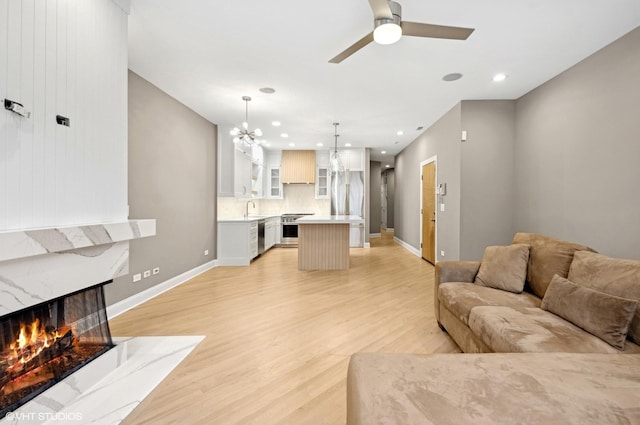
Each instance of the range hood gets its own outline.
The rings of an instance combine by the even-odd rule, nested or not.
[[[281,162],[281,180],[283,184],[315,184],[316,159],[316,150],[283,150]]]

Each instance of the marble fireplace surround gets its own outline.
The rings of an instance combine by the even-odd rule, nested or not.
[[[156,234],[156,222],[153,218],[118,222],[0,232],[0,316],[16,311],[128,274],[129,270],[129,240],[151,236]]]
[[[4,315],[125,275],[129,273],[129,240],[152,236],[156,234],[156,222],[153,218],[118,222],[10,231],[0,231],[0,316]],[[118,423],[197,346],[203,337],[166,337],[113,338],[117,346],[0,420],[2,424],[27,424],[60,423],[61,419],[65,423]]]

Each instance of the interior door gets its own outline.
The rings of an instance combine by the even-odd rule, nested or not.
[[[435,162],[425,164],[422,168],[422,253],[422,257],[431,263],[435,265],[435,239],[436,213],[435,190],[435,177],[436,167]]]

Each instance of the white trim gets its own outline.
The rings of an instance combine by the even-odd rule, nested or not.
[[[394,228],[386,228],[384,229],[388,232],[394,232]]]
[[[369,238],[377,238],[381,237],[381,233],[370,233],[369,236]]]
[[[365,249],[371,248],[371,247],[370,243],[366,242],[364,244],[364,248],[367,248]]]
[[[125,312],[169,290],[174,288],[199,275],[219,265],[217,259],[201,265],[163,282],[111,305],[106,307],[108,319],[112,319]]]
[[[396,242],[404,248],[411,252],[413,254],[420,258],[422,258],[421,253],[421,251],[412,246],[411,245],[395,236],[394,237],[394,241]]]
[[[423,203],[423,186],[422,169],[424,165],[431,163],[435,163],[435,180],[434,184],[437,188],[438,181],[438,177],[437,154],[425,160],[420,163],[420,167],[419,174],[421,178],[420,181],[420,200],[419,207],[422,211]],[[435,204],[436,222],[434,240],[434,262],[438,262],[438,230],[439,216],[438,199],[438,195],[436,190],[434,190]],[[422,238],[423,232],[423,221],[422,212],[419,212],[420,222],[420,246],[422,247],[423,242]],[[420,251],[420,256],[422,259],[422,251]]]

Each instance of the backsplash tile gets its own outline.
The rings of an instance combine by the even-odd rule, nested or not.
[[[330,199],[315,199],[315,186],[310,184],[289,184],[284,186],[284,199],[242,199],[226,197],[218,197],[218,218],[223,219],[242,217],[244,215],[247,201],[252,201],[257,205],[255,209],[249,204],[249,213],[253,215],[264,215],[288,213],[310,213],[322,215],[329,215],[331,208]]]

